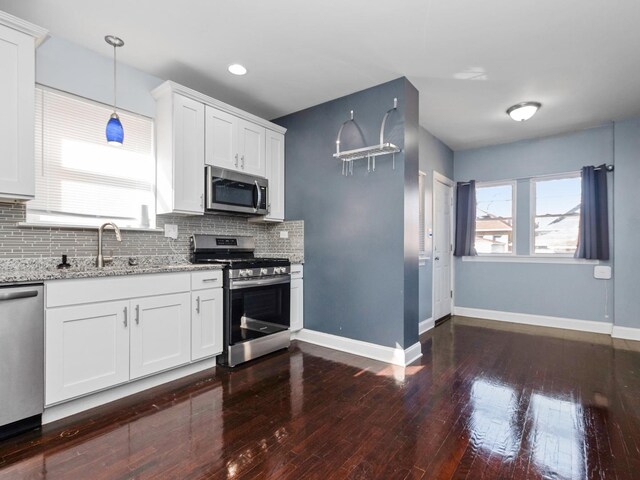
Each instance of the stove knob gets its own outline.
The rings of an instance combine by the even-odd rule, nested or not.
[[[263,275],[267,275],[268,273],[268,269],[266,268],[261,268],[260,270],[260,274]]]
[[[245,269],[245,276],[251,276],[253,272],[252,271],[251,269],[247,269],[246,271]]]
[[[241,269],[239,273],[241,277],[245,277],[248,276],[251,272],[251,270],[247,270]]]

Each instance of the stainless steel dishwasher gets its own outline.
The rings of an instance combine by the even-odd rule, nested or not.
[[[27,285],[0,287],[0,439],[40,425],[44,406],[44,314],[43,285]]]

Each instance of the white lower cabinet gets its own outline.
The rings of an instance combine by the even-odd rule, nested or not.
[[[113,386],[129,380],[129,300],[65,307],[46,311],[46,404],[50,404]]]
[[[190,362],[191,326],[190,292],[170,295],[165,295],[131,300],[131,309],[132,317],[130,338],[131,344],[130,353],[131,357],[130,378],[134,379],[184,364]]]
[[[210,288],[212,282],[221,283],[221,271],[201,272],[68,280],[57,280],[46,282],[45,343],[46,350],[45,405],[49,406],[122,384],[218,354],[222,351],[223,325],[223,300],[222,287]],[[91,298],[100,298],[99,302],[89,303]],[[192,291],[190,285],[202,289]]]
[[[291,280],[291,299],[290,322],[290,329],[292,332],[300,330],[303,328],[304,320],[303,297],[304,299],[303,278],[295,278]]]
[[[222,352],[223,346],[222,340],[223,322],[223,292],[222,288],[214,288],[192,292],[191,297],[192,297],[191,330],[192,335],[191,342],[191,360],[196,360],[216,355]]]

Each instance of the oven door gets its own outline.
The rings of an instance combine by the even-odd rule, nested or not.
[[[270,335],[288,330],[290,326],[290,275],[282,275],[274,277],[249,279],[229,279],[229,291],[227,327],[229,346],[266,337]]]
[[[220,211],[252,215],[266,215],[268,211],[268,179],[248,175],[210,166],[206,166],[206,210],[211,212]]]

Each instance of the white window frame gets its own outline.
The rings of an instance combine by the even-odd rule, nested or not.
[[[512,223],[513,221],[512,234],[513,238],[512,245],[512,251],[509,253],[478,253],[476,257],[500,258],[500,257],[509,258],[516,256],[517,242],[517,220],[516,216],[517,208],[517,180],[511,180],[485,181],[480,182],[476,182],[476,189],[485,187],[506,186],[510,185],[512,188]],[[475,247],[475,236],[474,238],[474,249]],[[477,215],[474,220],[477,222]],[[477,195],[476,197],[476,203],[477,201]],[[471,258],[476,258],[474,257],[468,257]]]
[[[56,228],[73,230],[84,229],[93,229],[98,227],[92,224],[76,223],[42,222],[31,221],[18,222],[18,227],[29,228],[44,228],[42,229]],[[119,111],[151,121],[151,134],[152,138],[151,147],[151,153],[153,160],[156,165],[155,170],[154,187],[153,189],[154,201],[157,205],[157,168],[156,145],[156,125],[155,118],[128,110],[118,108]],[[102,102],[93,99],[41,84],[36,83],[34,88],[39,89],[45,92],[48,91],[63,96],[93,104],[111,108],[111,106]],[[154,232],[163,231],[163,229],[157,227],[157,213],[154,213],[154,223],[155,227],[131,226],[122,226],[119,230],[130,231],[145,231]]]
[[[562,259],[571,259],[578,261],[572,254],[565,254],[559,253],[555,254],[545,253],[535,253],[535,229],[536,207],[537,200],[536,193],[536,181],[540,181],[557,180],[573,178],[581,178],[581,171],[572,171],[558,174],[535,176],[529,179],[530,196],[529,194],[530,201],[529,224],[530,228],[529,243],[529,256],[533,258]]]

